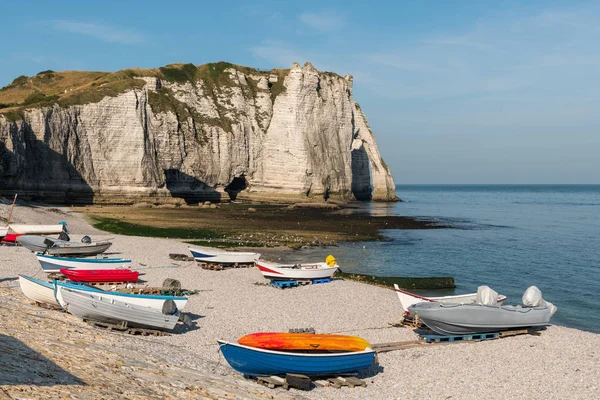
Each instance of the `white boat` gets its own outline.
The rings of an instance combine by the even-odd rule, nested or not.
[[[19,224],[10,224],[9,227],[14,233],[23,235],[28,234],[60,234],[67,227],[63,224],[49,225],[41,225]]]
[[[48,255],[36,254],[36,257],[40,263],[44,272],[48,273],[55,272],[59,272],[61,268],[76,269],[84,269],[88,270],[99,269],[114,269],[129,268],[132,261],[127,259],[119,258],[78,258],[60,257]]]
[[[468,294],[438,297],[423,297],[400,289],[397,284],[394,284],[395,291],[400,301],[404,313],[410,315],[408,308],[415,304],[425,302],[442,302],[460,304],[469,304],[476,303],[477,293],[472,293]],[[506,296],[498,294],[496,301],[499,306],[506,299]]]
[[[261,254],[252,252],[234,252],[208,247],[197,246],[188,248],[195,259],[197,261],[228,264],[242,263],[246,264],[249,263],[253,263],[256,259],[260,258]]]
[[[100,289],[82,284],[55,281],[53,282],[54,292],[58,302],[62,307],[63,303],[59,289],[60,288],[66,288],[76,292],[85,293],[93,293],[100,294],[104,297],[112,300],[125,302],[129,304],[152,308],[157,310],[161,310],[165,300],[173,300],[179,311],[183,309],[188,302],[188,297],[179,297],[164,295],[155,295],[139,294],[125,293],[113,291],[104,291]]]
[[[107,297],[102,293],[80,292],[62,286],[58,290],[59,296],[57,296],[64,309],[75,316],[85,320],[91,320],[118,324],[122,322],[127,322],[127,326],[155,329],[170,330],[174,328],[179,318],[178,312],[171,315],[165,314],[160,310],[112,299]]]
[[[0,240],[5,237],[8,231],[8,227],[0,227]]]
[[[56,307],[60,307],[54,295],[54,286],[52,283],[23,275],[19,275],[19,281],[20,287],[24,295],[31,300],[38,303],[42,303]]]
[[[269,262],[262,260],[256,260],[256,263],[263,276],[268,279],[290,280],[301,279],[316,279],[331,278],[335,272],[340,268],[335,261],[331,265],[325,262],[306,264],[281,264],[273,262]]]

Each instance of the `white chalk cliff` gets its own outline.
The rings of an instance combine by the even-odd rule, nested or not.
[[[75,203],[109,202],[128,203],[146,200],[159,202],[181,197],[189,202],[233,197],[255,199],[285,198],[294,199],[310,197],[392,201],[396,199],[394,182],[389,169],[383,161],[365,117],[352,95],[352,77],[320,72],[309,63],[301,67],[295,63],[291,69],[260,72],[234,66],[225,68],[215,80],[170,80],[156,76],[137,76],[142,84],[94,102],[66,105],[58,103],[21,108],[19,118],[9,118],[0,113],[0,194],[22,193],[34,198]]]

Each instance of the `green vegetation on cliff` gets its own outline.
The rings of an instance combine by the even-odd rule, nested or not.
[[[10,84],[0,89],[0,113],[10,120],[22,119],[22,111],[27,108],[49,106],[56,104],[62,107],[99,102],[105,97],[114,97],[133,89],[141,89],[146,83],[141,77],[155,77],[163,81],[182,84],[188,82],[201,82],[206,96],[216,96],[215,90],[237,85],[225,70],[232,68],[246,75],[248,95],[255,96],[258,91],[257,82],[250,77],[277,75],[278,81],[270,85],[272,99],[284,91],[283,81],[289,70],[276,69],[271,71],[262,71],[225,62],[218,62],[198,66],[191,64],[172,64],[155,69],[146,69],[132,68],[112,73],[102,72],[68,71],[57,72],[50,70],[43,71],[32,77],[20,76]],[[196,121],[201,121],[200,116],[193,115],[183,103],[175,99],[172,93],[159,88],[149,101],[154,110],[164,111],[169,109],[184,118],[191,117]],[[231,131],[231,121],[224,120],[225,109],[218,109],[221,115],[220,122],[214,125],[224,126],[226,130]]]

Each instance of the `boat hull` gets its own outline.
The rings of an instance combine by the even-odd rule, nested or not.
[[[60,306],[57,301],[54,294],[54,284],[47,282],[41,280],[23,275],[19,275],[19,282],[21,290],[26,297],[35,302],[42,303],[59,308]]]
[[[5,237],[8,232],[8,228],[6,226],[5,228],[1,227],[0,228],[0,240],[1,240]]]
[[[288,373],[293,373],[311,376],[340,374],[353,372],[370,367],[375,362],[375,353],[371,348],[358,352],[332,353],[297,353],[266,350],[249,347],[224,341],[218,341],[222,354],[232,368],[243,374],[253,376],[261,376],[280,375]]]
[[[17,238],[17,242],[33,252],[37,252],[60,256],[88,256],[100,254],[106,251],[112,244],[111,242],[83,243],[72,242],[35,235],[22,235]],[[55,244],[49,248],[45,243],[47,239],[51,240]]]
[[[62,268],[61,267],[60,272],[71,281],[80,282],[134,282],[138,280],[139,272],[126,269],[102,270],[77,270]]]
[[[477,295],[477,293],[472,293],[468,294],[438,297],[427,297],[421,296],[399,289],[398,285],[394,283],[395,291],[399,299],[404,312],[410,315],[408,308],[412,305],[425,302],[442,302],[462,304],[466,304],[475,303]],[[500,305],[506,300],[506,296],[502,295],[498,295],[497,300],[497,304]]]
[[[496,332],[514,329],[533,327],[542,327],[548,325],[551,315],[550,307],[491,306],[478,304],[456,304],[438,302],[434,303],[420,303],[409,307],[410,314],[418,316],[420,320],[436,333],[443,335],[459,335],[479,333]]]
[[[59,272],[61,268],[81,270],[115,269],[125,268],[129,268],[131,264],[131,260],[129,260],[118,258],[104,258],[98,259],[92,258],[88,259],[84,258],[67,258],[37,254],[36,257],[40,263],[44,272],[50,273],[53,272]]]
[[[347,351],[345,352],[361,351],[371,347],[369,342],[359,337],[342,335],[317,334],[295,333],[262,332],[247,335],[238,339],[238,343],[245,346],[271,350],[297,350]]]
[[[275,263],[265,262],[261,260],[257,260],[256,262],[259,269],[265,278],[270,279],[288,280],[303,279],[318,279],[331,278],[339,268],[337,265],[330,267],[326,263],[306,264],[299,267],[292,265],[287,265]]]
[[[54,292],[60,305],[64,308],[63,301],[60,295],[59,288],[63,287],[82,294],[89,293],[96,294],[112,300],[124,302],[135,305],[152,308],[157,310],[161,310],[165,300],[173,300],[179,310],[183,310],[188,301],[188,297],[180,297],[161,295],[151,295],[124,293],[112,291],[105,291],[95,288],[79,284],[54,281],[55,288]]]
[[[40,225],[18,224],[10,224],[9,228],[15,233],[23,235],[32,234],[60,234],[64,229],[64,225],[60,224],[52,225]]]
[[[126,321],[128,326],[135,327],[165,330],[169,330],[173,329],[179,319],[178,315],[165,315],[161,311],[150,308],[110,299],[101,294],[87,293],[81,293],[61,286],[58,290],[62,299],[63,308],[78,318],[117,324]]]
[[[244,264],[254,263],[256,259],[260,258],[261,254],[260,253],[246,252],[231,252],[205,247],[196,247],[192,248],[189,248],[189,250],[196,261],[216,263],[229,264],[241,263]]]

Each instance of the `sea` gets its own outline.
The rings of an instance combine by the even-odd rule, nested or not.
[[[385,240],[374,242],[341,243],[338,247],[303,250],[302,258],[334,254],[343,271],[381,276],[451,276],[455,278],[456,289],[451,292],[421,291],[423,295],[439,295],[475,292],[480,285],[486,285],[508,297],[506,304],[520,304],[523,293],[531,285],[537,286],[542,292],[544,299],[556,305],[559,309],[550,322],[600,334],[600,185],[398,185],[395,192],[404,202],[390,204],[366,203],[356,211],[379,215],[395,215],[422,218],[453,227],[449,229],[421,230],[384,230]]]

